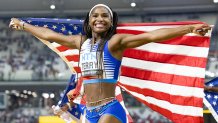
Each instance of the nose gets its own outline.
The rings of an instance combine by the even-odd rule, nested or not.
[[[97,19],[99,21],[103,21],[103,17],[102,16],[98,16]]]

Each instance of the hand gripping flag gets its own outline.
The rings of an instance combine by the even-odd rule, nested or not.
[[[209,46],[209,35],[204,37],[191,34],[185,35],[158,43],[149,43],[139,47],[131,49],[125,51],[121,66],[121,75],[118,84],[120,87],[132,95],[137,99],[155,111],[156,111],[163,115],[175,123],[203,123],[203,88],[206,64]],[[65,34],[77,34],[82,33],[77,30],[82,30],[82,21],[78,20],[62,19],[25,19],[23,20],[34,25],[47,27],[55,31],[58,31]],[[155,23],[120,24],[116,31],[119,33],[139,34],[148,32],[156,29],[177,27],[182,25],[202,23],[200,22],[190,21],[192,22],[177,22]],[[79,53],[78,50],[68,48],[59,44],[53,42],[43,41],[43,42],[60,56],[69,66],[73,72],[80,72],[78,66]],[[74,29],[77,33],[72,33]]]
[[[61,115],[61,119],[62,118],[67,122],[71,123],[72,120],[79,122],[82,115],[84,115],[85,105],[79,103],[75,103],[75,105],[71,108],[73,109],[68,109],[67,113],[66,111],[67,115],[63,116],[65,115]],[[67,94],[70,90],[75,89],[77,82],[76,84],[75,78],[76,80],[76,75],[74,74],[72,74],[67,86],[66,87],[66,88],[63,93],[63,95],[60,101],[59,101],[57,106],[53,106],[52,109],[53,107],[54,112],[61,112],[60,106],[61,108],[62,106],[67,104],[68,103],[68,99]],[[62,114],[64,113],[63,111]],[[67,116],[68,114],[68,118]]]

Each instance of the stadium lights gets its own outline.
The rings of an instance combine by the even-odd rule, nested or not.
[[[218,3],[218,0],[213,0],[214,3]]]
[[[56,7],[53,3],[51,6],[50,4],[50,9],[54,10]]]
[[[54,92],[53,94],[52,92],[50,95],[50,98],[54,98],[55,96]]]
[[[135,1],[134,3],[133,1],[130,5],[132,6],[130,7],[135,7],[136,5]]]
[[[47,93],[43,93],[42,96],[47,99],[48,97],[49,99],[49,94]]]

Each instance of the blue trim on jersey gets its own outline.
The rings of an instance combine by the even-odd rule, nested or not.
[[[118,81],[115,79],[90,79],[88,80],[83,80],[83,84],[97,83],[103,82],[110,83],[115,83]]]
[[[119,75],[119,70],[121,69],[119,69],[121,65],[121,61],[113,57],[110,52],[108,46],[108,42],[110,41],[107,41],[107,42],[104,49],[104,68],[106,73],[106,77],[109,78],[112,76],[114,77],[112,78],[117,80]],[[113,71],[113,73],[110,72]]]

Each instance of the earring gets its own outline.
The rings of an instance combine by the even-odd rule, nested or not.
[[[88,31],[91,31],[91,28],[89,24],[87,27]]]

